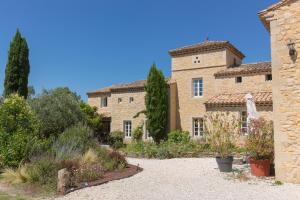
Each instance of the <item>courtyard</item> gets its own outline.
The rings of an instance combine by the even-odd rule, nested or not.
[[[78,199],[94,200],[92,199],[119,200],[127,199],[136,200],[150,200],[163,199],[182,200],[186,199],[193,200],[203,199],[226,200],[233,199],[248,200],[252,199],[261,200],[269,199],[276,200],[300,200],[300,185],[292,184],[276,184],[273,178],[262,179],[251,177],[248,181],[241,178],[233,178],[232,173],[226,174],[220,173],[214,158],[202,158],[180,159],[161,160],[143,159],[138,159],[128,158],[129,163],[138,165],[144,169],[142,172],[130,178],[112,182],[98,186],[88,188],[71,193],[63,197],[56,198],[59,200]],[[234,165],[234,168],[242,168],[238,165]]]

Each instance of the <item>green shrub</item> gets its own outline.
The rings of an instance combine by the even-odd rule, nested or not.
[[[168,135],[168,142],[175,143],[188,143],[190,140],[190,136],[189,132],[185,131],[181,131],[177,130],[176,131],[170,132]]]
[[[18,167],[19,163],[23,160],[28,160],[31,149],[38,137],[38,132],[37,132],[39,124],[34,114],[24,98],[20,97],[17,95],[10,95],[4,102],[0,108],[0,154],[2,158],[2,162],[4,166],[11,167]]]
[[[80,156],[88,150],[88,149],[94,145],[94,141],[92,139],[92,130],[88,127],[80,123],[64,131],[53,144],[53,151],[57,160],[61,160],[68,159]]]
[[[137,142],[142,140],[143,134],[143,125],[136,127],[133,131],[132,138],[134,141],[138,141]]]
[[[44,185],[48,185],[53,187],[54,189],[57,182],[57,174],[59,169],[59,165],[53,158],[49,157],[45,157],[43,158],[35,161],[28,165],[28,167],[27,171],[30,178],[30,182],[33,183],[35,183],[43,186]]]
[[[57,136],[61,133],[66,129],[74,125],[75,125],[83,120],[83,114],[80,105],[81,102],[79,97],[75,93],[71,92],[68,88],[58,88],[50,90],[43,90],[42,94],[30,101],[31,106],[40,121],[41,125],[40,131],[43,136],[48,137],[52,135]]]
[[[124,133],[120,131],[115,131],[111,133],[110,132],[109,143],[112,147],[112,148],[117,149],[121,148],[122,146],[123,148],[124,143],[123,145]]]
[[[95,137],[101,142],[107,142],[108,138],[108,134],[103,135],[102,130],[101,132],[102,121],[102,117],[97,111],[97,107],[93,107],[83,102],[80,103],[80,108],[82,112],[83,116],[83,120],[87,125],[89,127],[93,130],[94,137]]]

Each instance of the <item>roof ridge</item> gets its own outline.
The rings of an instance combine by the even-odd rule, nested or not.
[[[256,62],[247,63],[243,63],[239,66],[244,65],[253,65],[263,63],[271,63],[271,61],[258,61]]]
[[[235,92],[237,93],[231,92],[225,92],[218,95],[220,95],[235,94],[241,94],[254,93],[252,94],[259,93],[272,93],[272,91],[257,91],[253,92]]]

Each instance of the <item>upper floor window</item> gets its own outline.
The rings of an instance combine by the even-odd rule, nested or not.
[[[193,58],[193,62],[194,64],[198,64],[202,62],[200,62],[200,57],[198,56],[194,56]]]
[[[193,136],[195,137],[199,137],[203,136],[204,129],[204,125],[203,118],[194,118],[193,121]]]
[[[196,97],[202,97],[203,95],[203,79],[201,78],[199,79],[193,79],[193,96]]]
[[[242,83],[242,77],[240,76],[238,77],[236,77],[235,80],[236,83]]]
[[[130,121],[124,121],[123,125],[124,127],[124,131],[125,137],[131,137],[132,131],[132,122]]]
[[[266,74],[265,77],[265,81],[272,81],[272,74]]]
[[[109,98],[105,97],[102,97],[101,100],[101,107],[107,107],[107,99]]]
[[[122,103],[122,98],[118,98],[118,102],[119,104]]]
[[[134,98],[132,97],[129,98],[129,103],[132,103],[134,100]]]
[[[244,135],[246,135],[248,131],[248,126],[247,117],[247,113],[246,111],[242,111],[240,114],[241,120],[241,133]]]

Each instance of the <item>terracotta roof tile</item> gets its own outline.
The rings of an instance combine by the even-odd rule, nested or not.
[[[224,70],[218,72],[214,74],[216,78],[217,77],[224,77],[228,76],[245,75],[249,74],[266,73],[271,73],[272,69],[271,66],[271,62],[260,62],[258,63],[242,64],[242,65],[235,67],[231,67]]]
[[[98,94],[105,93],[109,93],[116,90],[133,89],[144,88],[144,86],[146,82],[146,80],[138,80],[140,81],[135,81],[130,83],[118,84],[113,85],[108,87],[102,88],[98,90],[92,91],[87,93],[87,95]]]
[[[108,87],[102,88],[101,89],[89,92],[87,92],[87,95],[99,94],[106,93],[110,93],[114,91],[124,90],[139,89],[144,89],[145,85],[147,81],[145,80],[139,80],[137,81],[136,81],[129,83],[118,84],[112,85]],[[173,82],[172,81],[170,78],[166,78],[166,80],[169,84]]]
[[[174,57],[189,54],[203,52],[205,52],[222,49],[229,49],[238,56],[243,59],[246,56],[236,48],[228,41],[206,41],[204,42],[192,45],[186,46],[179,48],[174,49],[169,51],[169,54]]]
[[[225,94],[220,94],[215,96],[208,100],[205,104],[209,107],[213,107],[240,106],[245,104],[246,103],[245,96],[248,93],[223,93]],[[254,102],[258,105],[272,105],[272,92],[257,92],[255,93],[251,93],[253,96]]]

